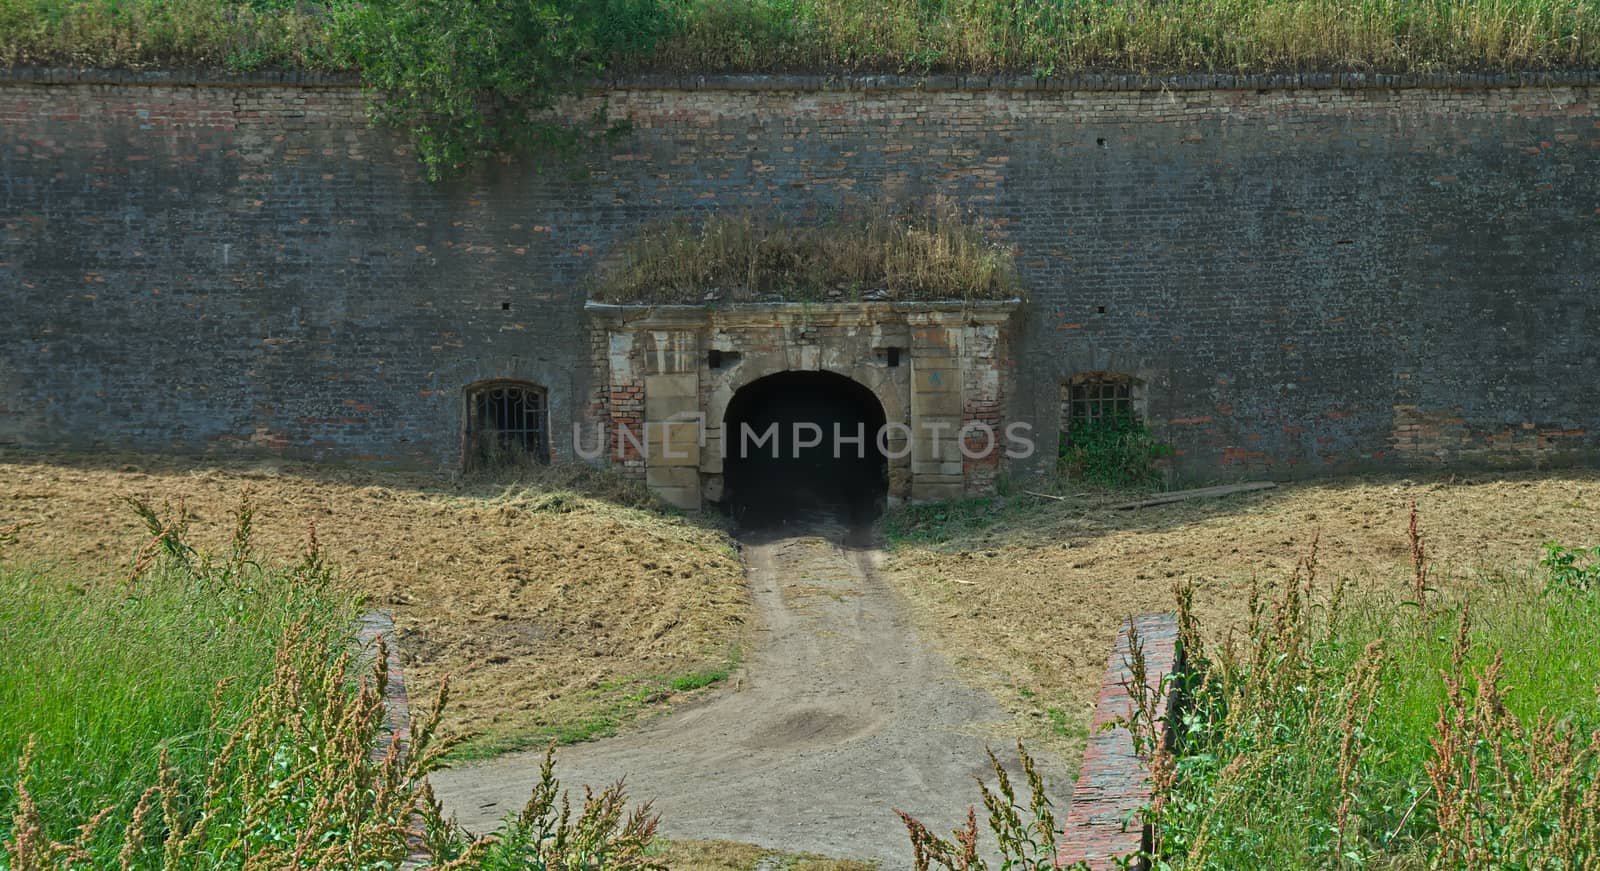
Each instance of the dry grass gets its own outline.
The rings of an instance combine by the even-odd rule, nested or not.
[[[709,217],[702,222],[680,220],[646,229],[614,256],[615,264],[602,272],[591,290],[595,300],[611,303],[714,303],[883,299],[1006,299],[1021,294],[1009,251],[990,241],[985,231],[950,202],[941,199],[922,212],[896,213],[881,211],[852,216],[835,216],[821,223],[802,224],[754,214]]]
[[[613,59],[613,67],[694,73],[804,71],[1025,73],[1063,75],[1089,70],[1268,72],[1283,71],[1473,71],[1595,67],[1600,64],[1600,0],[1097,0],[1090,2],[1025,4],[995,0],[696,0],[680,6],[644,4],[619,11],[612,27],[668,31],[656,48]],[[0,65],[31,64],[110,67],[350,69],[354,64],[331,24],[349,6],[342,0],[302,3],[225,0],[5,0],[0,3]]]
[[[938,71],[1064,75],[1093,70],[1154,72],[1415,71],[1445,72],[1593,66],[1600,62],[1600,2],[1589,0],[1101,0],[1069,3],[1017,3],[1000,0],[893,0],[872,4],[851,0],[699,0],[688,7],[682,31],[637,65],[685,72],[802,70],[915,72]]]
[[[1436,560],[1432,584],[1455,584],[1488,567],[1532,567],[1543,541],[1600,544],[1600,475],[1576,473],[1425,480],[1362,480],[1295,484],[1257,494],[1184,503],[1132,513],[1110,511],[1090,500],[996,508],[996,520],[982,530],[965,523],[943,542],[913,540],[898,545],[884,575],[911,601],[920,627],[953,658],[959,670],[1017,713],[1031,742],[1076,758],[1117,624],[1128,614],[1173,609],[1173,580],[1193,579],[1196,612],[1206,631],[1220,634],[1242,624],[1251,578],[1282,579],[1318,532],[1322,577],[1348,577],[1351,596],[1377,589],[1409,593],[1411,568],[1406,531],[1408,502],[1416,499],[1430,555]],[[922,538],[939,538],[938,529],[911,529]]]
[[[264,553],[294,554],[310,521],[314,521],[328,556],[377,607],[393,610],[413,692],[427,697],[440,677],[450,673],[456,701],[446,726],[483,733],[467,750],[482,753],[556,737],[570,740],[604,734],[644,709],[668,700],[677,687],[694,688],[725,674],[743,636],[749,606],[741,566],[723,533],[690,520],[596,499],[570,489],[583,481],[516,487],[284,463],[232,463],[137,456],[92,459],[0,455],[0,528],[18,521],[34,522],[7,558],[69,561],[80,571],[122,572],[144,536],[138,519],[120,503],[123,496],[184,503],[195,515],[191,536],[204,548],[226,543],[241,491],[247,487],[256,506],[256,540]]]
[[[747,844],[724,841],[658,841],[652,851],[653,857],[675,871],[800,871],[874,871],[875,865],[854,860],[834,859],[808,854],[791,854]]]

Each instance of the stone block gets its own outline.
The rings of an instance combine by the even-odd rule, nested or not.
[[[647,445],[650,467],[699,467],[701,452],[700,443],[701,431],[698,422],[652,422],[648,424],[648,437]]]
[[[916,433],[919,438],[922,434],[921,421],[936,419],[948,419],[958,425],[964,410],[962,393],[958,385],[950,389],[913,391],[911,409]]]
[[[957,365],[943,366],[923,365],[919,363],[914,365],[914,374],[912,384],[913,393],[942,392],[954,389],[959,392],[962,386],[961,370]]]
[[[651,464],[647,470],[647,481],[652,485],[683,487],[692,486],[698,487],[700,482],[700,475],[697,469],[680,467],[664,467]]]
[[[698,374],[690,373],[648,375],[644,379],[646,419],[652,421],[664,421],[683,418],[700,412]]]
[[[913,449],[911,455],[913,466],[919,463],[938,463],[953,462],[959,465],[962,459],[958,440],[954,436],[954,426],[944,431],[936,438],[926,432],[918,432],[912,443]]]

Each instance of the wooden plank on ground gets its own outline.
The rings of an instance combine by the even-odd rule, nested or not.
[[[1272,489],[1278,485],[1273,482],[1249,482],[1245,483],[1215,486],[1165,493],[1143,499],[1111,506],[1115,510],[1129,510],[1162,505],[1200,498],[1213,498],[1240,493]]]

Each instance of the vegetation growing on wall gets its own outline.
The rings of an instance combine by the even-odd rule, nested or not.
[[[1117,415],[1075,423],[1070,434],[1063,433],[1056,470],[1070,479],[1108,488],[1132,488],[1153,487],[1162,483],[1164,474],[1162,462],[1174,454],[1173,447],[1157,439],[1148,424],[1136,417]]]
[[[546,111],[579,80],[601,73],[607,58],[645,56],[673,24],[657,0],[363,0],[334,6],[335,40],[370,89],[382,96],[370,104],[374,117],[408,133],[433,180],[498,154],[540,149],[572,149],[585,136],[609,130],[603,116],[590,126],[574,126],[552,120]]]
[[[853,215],[838,215],[812,224],[756,215],[712,216],[702,221],[680,220],[648,228],[618,253],[615,265],[603,271],[591,290],[594,300],[611,303],[716,303],[774,301],[945,299],[971,300],[1011,298],[1021,294],[1010,251],[991,241],[982,224],[944,200],[925,210],[898,212],[879,210]]]
[[[1259,72],[1313,70],[1478,70],[1600,65],[1600,4],[1593,0],[1119,0],[1060,0],[1021,4],[1006,0],[896,0],[871,4],[853,0],[698,0],[687,5],[678,35],[649,60],[652,65],[686,71],[791,69],[1006,72],[1061,75],[1088,70]]]
[[[702,73],[745,71],[1006,72],[1064,74],[1087,70],[1263,72],[1309,70],[1468,71],[1600,67],[1600,0],[1068,0],[1031,4],[986,0],[889,0],[545,0],[530,4],[452,0],[315,0],[8,0],[0,5],[0,63],[90,66],[366,69],[365,50],[394,52],[384,63],[410,67],[402,77],[439,84],[427,72],[455,65],[459,81],[524,93],[529,76],[592,72],[598,64]],[[376,23],[391,43],[353,48],[344,41],[353,18],[358,30]]]
[[[1441,72],[1600,67],[1600,0],[1065,0],[1021,4],[1003,0],[602,0],[360,0],[3,0],[0,4],[0,64],[88,67],[340,70],[358,72],[376,96],[373,114],[410,135],[433,178],[496,154],[541,145],[568,148],[607,125],[574,128],[546,122],[543,111],[571,87],[602,72],[953,72],[1064,75],[1086,71],[1182,72],[1389,71]]]

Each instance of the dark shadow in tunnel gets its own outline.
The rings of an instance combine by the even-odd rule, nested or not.
[[[823,371],[786,371],[758,379],[740,389],[729,403],[723,420],[724,504],[742,528],[760,529],[819,519],[840,521],[853,526],[869,524],[881,513],[887,490],[886,461],[876,438],[886,419],[881,403],[869,389],[848,377]]]

